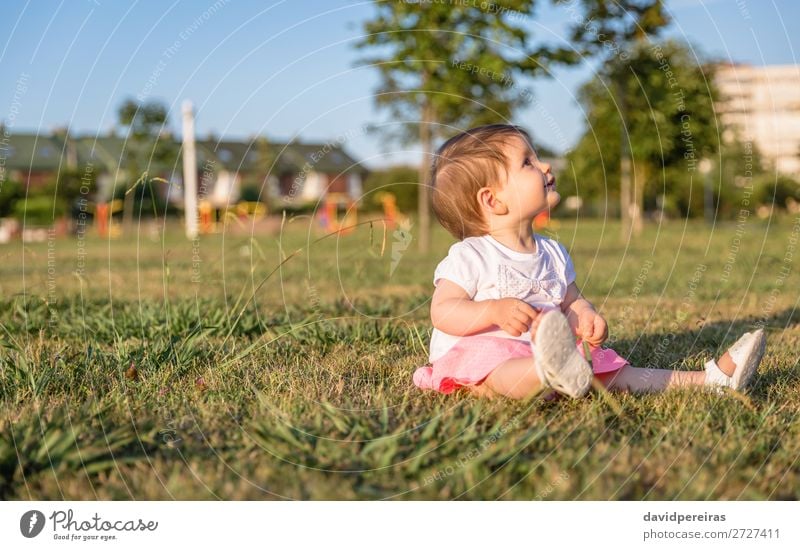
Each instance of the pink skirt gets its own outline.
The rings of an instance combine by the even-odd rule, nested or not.
[[[471,336],[462,338],[444,355],[431,363],[417,369],[413,375],[414,384],[422,389],[433,390],[446,394],[451,393],[459,387],[479,385],[500,364],[511,358],[533,357],[533,349],[530,342],[516,339],[491,336]],[[630,363],[611,349],[599,347],[591,349],[591,363],[594,374],[608,373],[616,371]],[[576,347],[581,355],[585,357],[582,342],[577,342]]]

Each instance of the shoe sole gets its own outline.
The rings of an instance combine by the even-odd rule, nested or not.
[[[545,376],[545,382],[555,390],[574,398],[582,397],[587,393],[591,385],[593,374],[590,366],[577,350],[574,336],[564,315],[556,310],[545,313],[538,326],[534,340],[535,358]]]
[[[761,361],[765,352],[766,344],[766,338],[762,328],[754,332],[755,340],[752,344],[749,351],[744,360],[744,365],[738,365],[732,377],[732,387],[738,391],[742,391],[749,387],[752,377]]]

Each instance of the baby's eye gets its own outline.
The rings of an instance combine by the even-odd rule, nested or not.
[[[525,158],[524,163],[523,161],[523,166],[532,166],[531,160],[529,158]]]

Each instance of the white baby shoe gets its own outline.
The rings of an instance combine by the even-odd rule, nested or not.
[[[732,376],[727,376],[719,367],[713,358],[705,363],[706,376],[704,384],[717,387],[725,387],[740,391],[745,390],[750,384],[752,377],[761,361],[766,348],[766,339],[763,329],[758,329],[752,332],[747,332],[743,335],[729,348],[728,353],[736,366]]]
[[[578,351],[576,345],[575,338],[564,315],[558,310],[551,310],[544,313],[538,325],[534,339],[534,362],[537,373],[545,386],[564,394],[576,398],[584,396],[590,388],[593,376],[591,368],[588,363]]]

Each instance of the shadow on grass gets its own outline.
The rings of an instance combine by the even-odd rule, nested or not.
[[[683,370],[697,370],[711,357],[718,358],[743,334],[763,327],[767,337],[766,352],[750,393],[755,397],[765,397],[768,388],[774,385],[797,381],[800,376],[798,369],[798,350],[780,346],[780,339],[784,332],[800,324],[800,309],[786,309],[768,316],[750,316],[733,320],[706,322],[701,319],[695,322],[697,329],[684,329],[640,334],[636,339],[619,339],[606,344],[631,362],[635,367]]]

